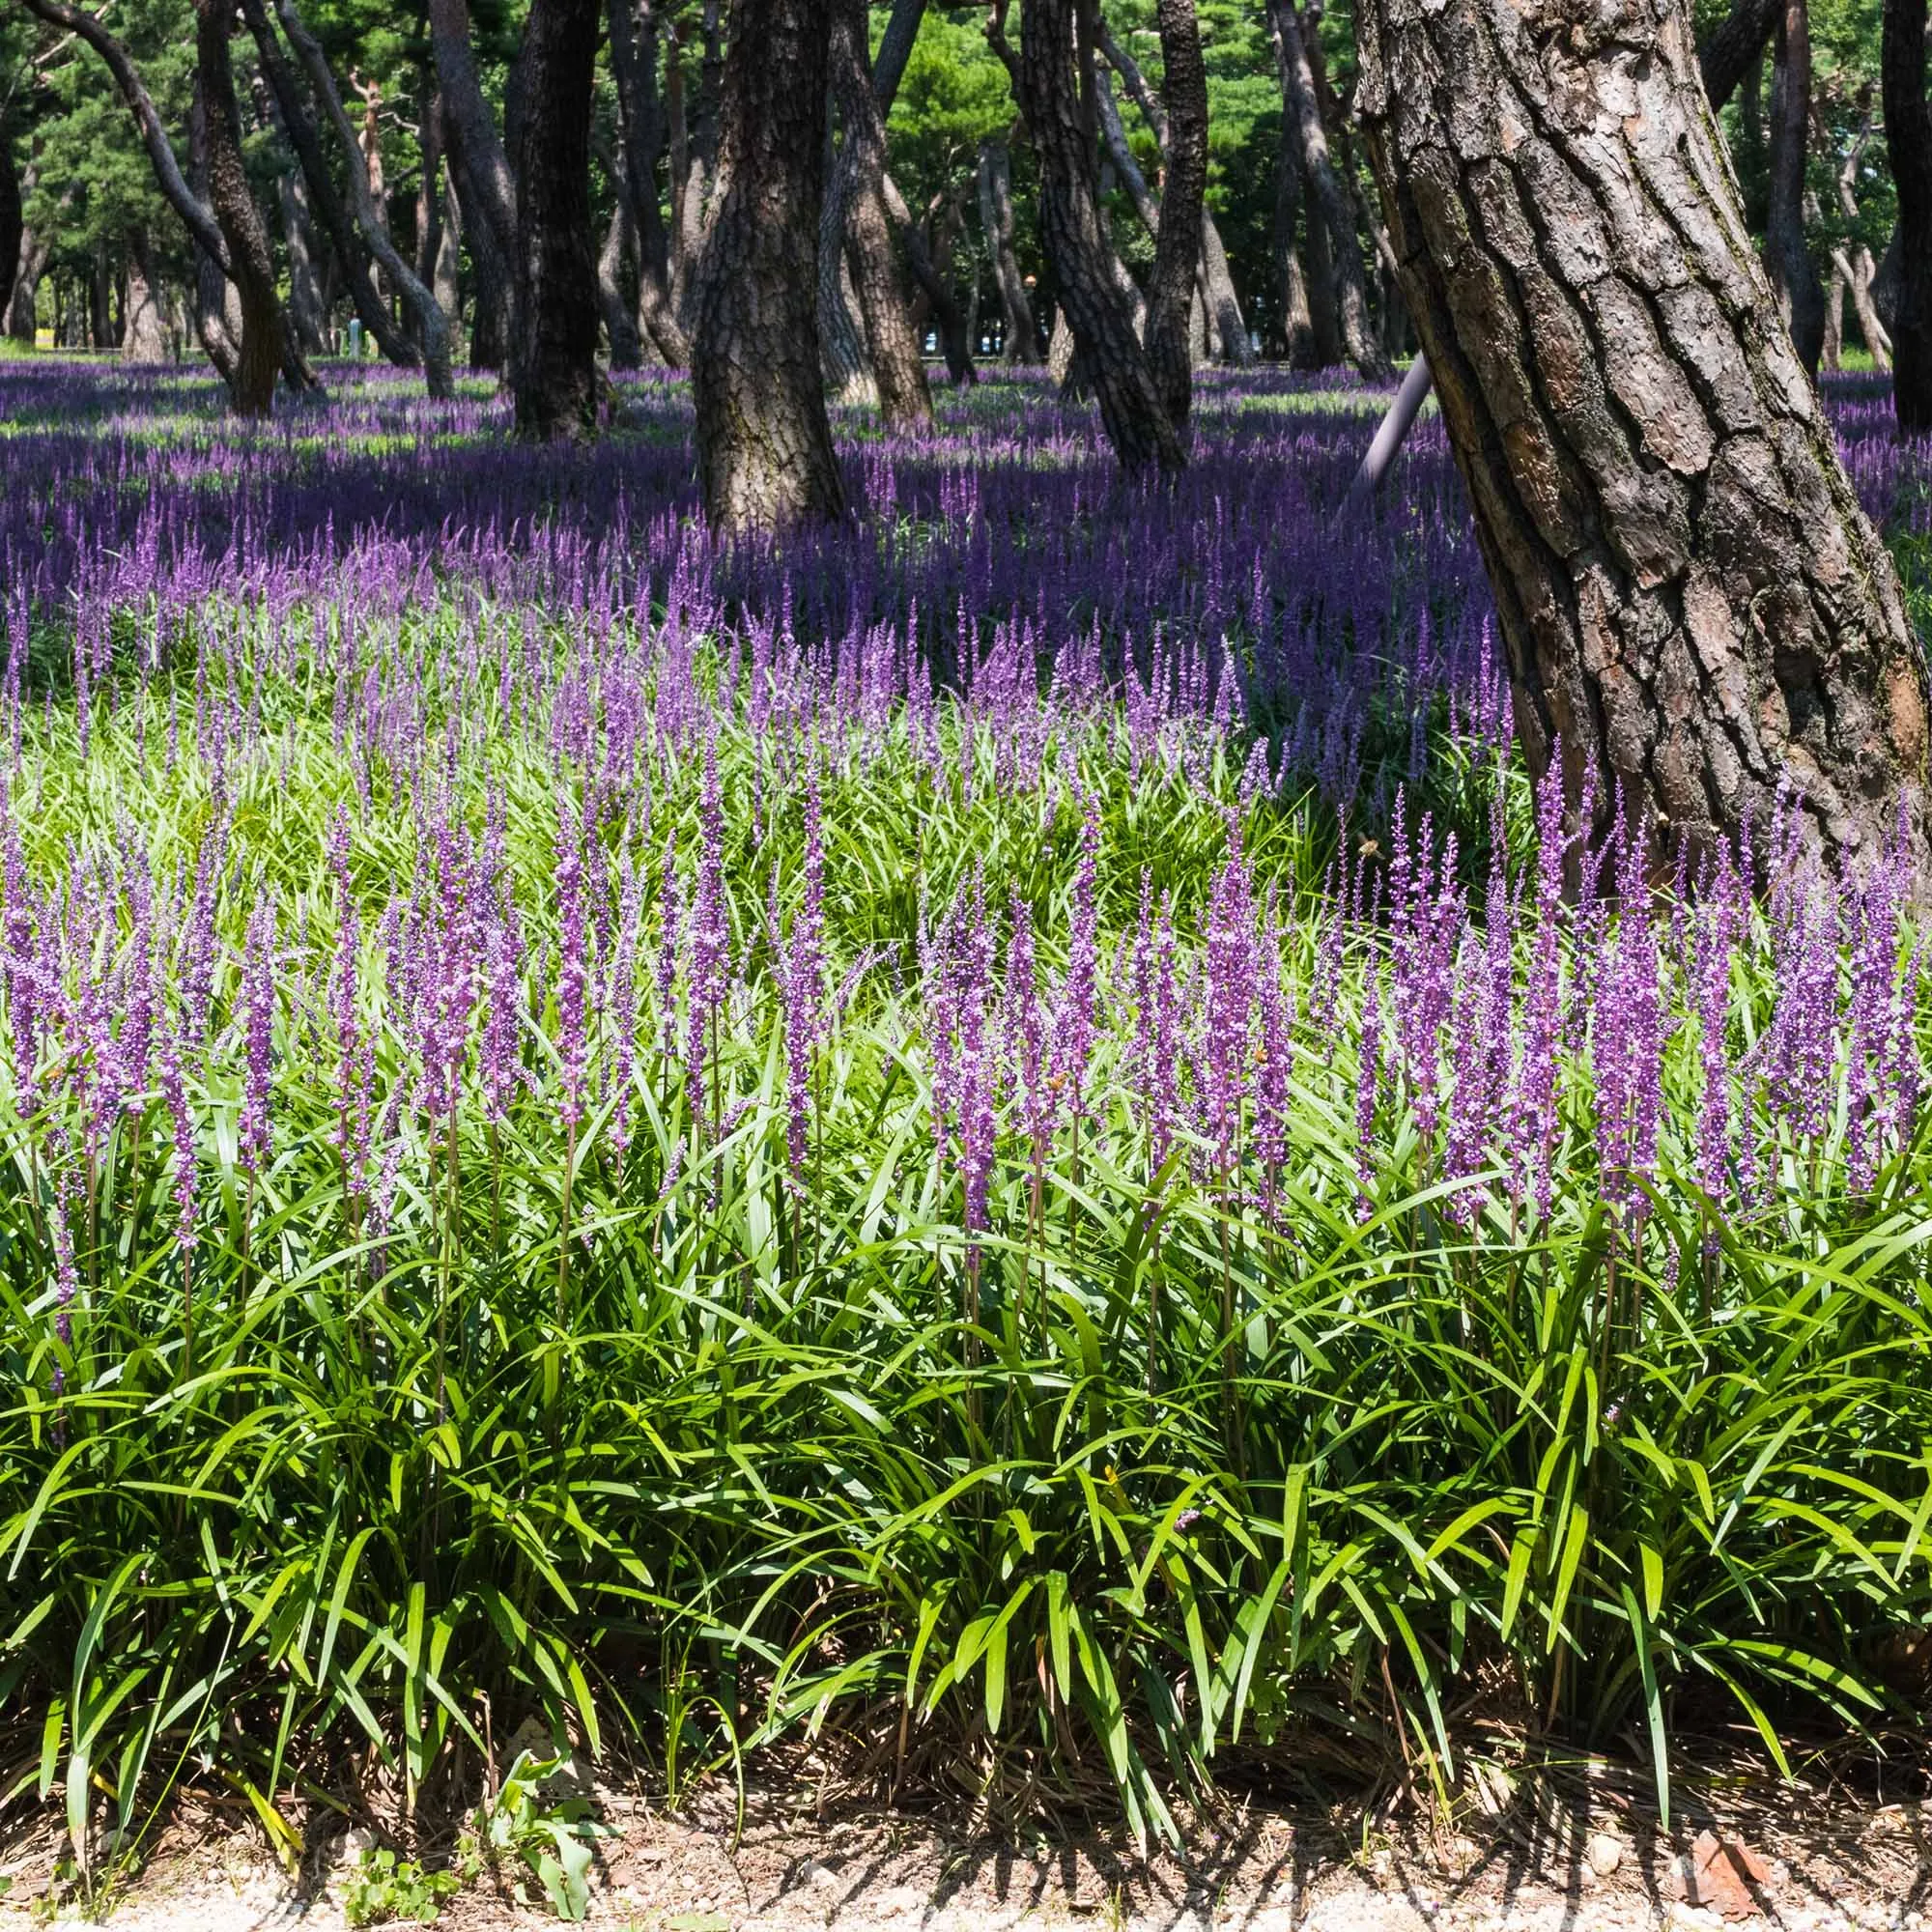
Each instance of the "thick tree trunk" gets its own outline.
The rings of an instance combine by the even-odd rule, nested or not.
[[[628,193],[620,185],[613,198],[614,203],[597,261],[596,270],[599,304],[609,347],[611,370],[636,370],[641,363],[633,278],[636,246]]]
[[[829,396],[845,407],[870,407],[879,400],[866,341],[858,321],[856,301],[843,244],[843,223],[830,194],[821,205],[818,226],[815,268],[821,372]]]
[[[9,310],[22,260],[25,232],[21,185],[5,133],[4,125],[0,125],[0,314]]]
[[[162,364],[172,359],[169,330],[153,267],[151,242],[145,229],[131,229],[127,237],[128,287],[125,325],[121,349],[122,360],[134,364]]]
[[[1760,58],[1783,17],[1785,0],[1735,0],[1730,12],[1697,50],[1701,77],[1714,113],[1723,107]]]
[[[242,329],[230,389],[233,407],[242,415],[265,415],[271,412],[276,380],[282,364],[285,325],[268,238],[243,168],[229,45],[232,8],[219,0],[195,0],[197,72],[202,92],[210,200],[228,250],[231,277],[241,298]]]
[[[597,288],[588,181],[594,66],[602,9],[598,0],[532,0],[520,65],[525,93],[518,172],[516,331],[510,371],[517,434],[523,438],[588,437],[596,426]]]
[[[226,245],[216,228],[214,240],[221,245],[218,256],[200,246],[193,251],[192,319],[198,342],[224,384],[232,387],[238,367],[241,327],[239,298],[221,264],[226,258]],[[208,177],[206,117],[198,74],[192,92],[189,127],[189,185],[197,206],[207,212]]]
[[[1338,329],[1347,357],[1368,380],[1386,380],[1390,369],[1373,327],[1352,205],[1337,174],[1322,121],[1320,99],[1294,0],[1268,0],[1268,14],[1283,94],[1285,124],[1297,145],[1308,197],[1311,239],[1318,221],[1323,229]]]
[[[665,151],[667,128],[658,95],[659,31],[651,0],[644,0],[640,31],[633,18],[631,0],[609,0],[610,40],[632,215],[639,242],[639,324],[667,366],[688,366],[690,344],[675,315],[667,228],[659,201],[656,167]]]
[[[883,189],[886,145],[883,118],[871,72],[866,0],[832,0],[830,58],[832,86],[844,128],[834,190],[826,200],[839,213],[861,313],[864,319],[881,413],[888,426],[916,432],[930,425],[932,410],[919,341],[913,333],[895,257]]]
[[[1857,502],[1818,399],[1790,348],[1738,207],[1735,183],[1698,77],[1686,0],[1616,0],[1580,31],[1564,0],[1370,0],[1358,16],[1363,56],[1356,98],[1412,313],[1468,492],[1509,657],[1518,727],[1534,772],[1560,748],[1573,804],[1593,769],[1601,801],[1651,812],[1694,850],[1748,825],[1762,845],[1793,789],[1810,844],[1854,866],[1877,860],[1904,813],[1921,883],[1925,882],[1927,676],[1889,556]]]
[[[1145,347],[1151,375],[1177,435],[1184,433],[1192,402],[1191,313],[1199,277],[1203,244],[1203,204],[1207,181],[1208,123],[1207,82],[1193,0],[1155,0],[1163,60],[1167,139],[1162,143],[1166,164],[1153,265],[1149,289]]]
[[[1932,106],[1928,106],[1925,86],[1926,0],[1885,0],[1882,34],[1882,97],[1888,147],[1898,205],[1897,232],[1887,257],[1897,260],[1893,315],[1888,322],[1893,349],[1894,403],[1900,433],[1921,435],[1932,431]]]
[[[10,340],[27,347],[34,346],[37,332],[37,298],[39,284],[51,249],[47,239],[29,227],[24,229],[15,255],[16,269],[10,298],[5,307],[5,331]]]
[[[1094,76],[1092,32],[1076,33],[1076,11],[1092,25],[1086,0],[1027,0],[1017,70],[1021,101],[1039,164],[1042,233],[1061,300],[1099,403],[1102,421],[1122,467],[1131,472],[1152,467],[1171,472],[1184,468],[1185,456],[1135,330],[1131,311],[1114,278],[1112,249],[1099,205],[1094,171]]]
[[[821,384],[815,293],[815,268],[828,76],[827,0],[732,0],[729,50],[723,78],[722,193],[704,244],[696,298],[693,376],[700,485],[707,518],[720,532],[768,529],[841,515],[844,498]]]
[[[447,319],[436,298],[396,246],[390,235],[377,182],[369,167],[368,151],[350,123],[323,48],[303,20],[296,0],[276,0],[277,15],[342,148],[356,230],[410,311],[431,396],[444,401],[454,396]],[[415,359],[407,338],[399,338],[393,351],[384,343],[390,359],[409,363]],[[274,44],[266,18],[256,41]],[[260,0],[244,0],[244,13],[260,14]],[[398,334],[384,316],[385,333]]]
[[[1815,378],[1822,348],[1825,321],[1823,293],[1804,237],[1805,162],[1811,100],[1811,69],[1807,0],[1787,0],[1778,29],[1774,72],[1770,185],[1765,249],[1766,265],[1778,310],[1807,373]]]
[[[993,268],[1002,309],[1004,359],[1010,365],[1037,365],[1042,360],[1042,350],[1035,318],[1014,249],[1014,218],[1011,195],[1009,148],[1005,136],[986,136],[980,144],[978,186],[982,237]]]
[[[1284,140],[1276,156],[1276,189],[1272,233],[1283,353],[1293,369],[1315,367],[1313,324],[1308,284],[1297,242],[1296,229],[1300,204],[1301,173],[1299,163]]]

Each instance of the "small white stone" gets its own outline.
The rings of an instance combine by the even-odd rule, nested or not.
[[[807,1884],[813,1889],[822,1891],[834,1890],[839,1884],[838,1874],[833,1867],[820,1861],[814,1861],[807,1863],[802,1874]]]
[[[1619,1868],[1623,1861],[1624,1849],[1621,1841],[1615,1834],[1608,1833],[1598,1833],[1591,1835],[1587,1848],[1587,1859],[1590,1869],[1600,1877],[1607,1877]]]

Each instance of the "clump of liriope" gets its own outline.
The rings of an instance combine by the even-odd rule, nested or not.
[[[291,632],[242,627],[202,656],[193,703],[157,683],[91,726],[24,724],[4,824],[5,1366],[14,1395],[0,1429],[8,1706],[37,1715],[31,1783],[107,1797],[125,1830],[185,1761],[218,1761],[270,1809],[309,1751],[364,1737],[418,1788],[450,1747],[524,1706],[597,1745],[613,1722],[659,1754],[668,1776],[795,1729],[854,1728],[930,1776],[1091,1798],[1095,1768],[1139,1829],[1293,1725],[1387,1726],[1450,1776],[1457,1693],[1502,1671],[1538,1720],[1596,1741],[1641,1718],[1666,1777],[1671,1700],[1704,1684],[1744,1711],[1773,1754],[1800,1706],[1855,1723],[1884,1708],[1866,1662],[1884,1632],[1923,1620],[1931,1491],[1918,1104],[1923,965],[1889,874],[1848,891],[1800,869],[1760,908],[1730,861],[1652,905],[1634,845],[1572,858],[1590,889],[1567,905],[1558,800],[1516,804],[1542,835],[1473,893],[1448,838],[1399,807],[1386,853],[1332,848],[1238,738],[1160,681],[989,679],[959,698],[889,648],[867,674],[666,632],[543,651],[448,626],[362,640],[364,680],[288,679]]]

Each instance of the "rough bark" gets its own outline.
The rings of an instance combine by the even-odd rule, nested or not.
[[[696,113],[689,112],[681,59],[672,51],[671,131],[673,192],[673,248],[672,296],[680,325],[689,335],[694,324],[698,275],[720,184],[718,172],[723,76],[719,0],[703,0],[702,42]]]
[[[3,125],[0,125],[0,313],[6,312],[11,302],[22,261],[25,233],[22,188]]]
[[[193,250],[192,319],[198,342],[224,384],[232,385],[238,366],[241,325],[239,298],[220,262],[226,258],[225,242],[219,260],[203,247]],[[198,203],[206,209],[208,182],[206,117],[198,74],[193,89],[189,128],[189,185]]]
[[[1285,122],[1298,148],[1308,198],[1311,234],[1318,220],[1324,230],[1338,328],[1346,356],[1365,378],[1381,382],[1391,371],[1373,327],[1352,205],[1339,178],[1331,155],[1295,0],[1268,0],[1268,14],[1283,95]]]
[[[1748,825],[1761,842],[1792,787],[1806,840],[1833,860],[1862,865],[1885,848],[1903,813],[1921,883],[1925,879],[1927,677],[1888,554],[1857,502],[1818,399],[1791,350],[1744,222],[1722,141],[1701,89],[1685,0],[1614,0],[1584,23],[1560,0],[1370,0],[1358,15],[1363,64],[1356,97],[1402,274],[1469,497],[1509,658],[1518,728],[1533,772],[1560,749],[1573,806],[1594,769],[1599,799],[1644,810],[1694,849]]]
[[[1928,105],[1925,87],[1926,0],[1885,0],[1882,33],[1882,99],[1889,154],[1897,198],[1897,232],[1887,255],[1897,260],[1893,314],[1888,323],[1893,349],[1894,403],[1900,434],[1932,433],[1932,105]]]
[[[1168,131],[1163,146],[1165,165],[1154,260],[1149,286],[1145,344],[1151,371],[1176,433],[1184,433],[1192,401],[1191,314],[1203,251],[1203,209],[1208,168],[1208,113],[1206,73],[1193,0],[1156,0],[1156,15],[1163,59],[1163,89]]]
[[[633,18],[631,0],[609,0],[609,31],[632,217],[637,233],[639,324],[667,366],[688,366],[690,347],[673,305],[668,240],[658,193],[657,166],[665,151],[668,130],[657,89],[659,31],[652,4],[645,0],[640,26]]]
[[[1097,396],[1103,424],[1124,470],[1183,469],[1186,458],[1134,327],[1131,309],[1113,277],[1113,252],[1099,205],[1094,169],[1094,74],[1091,32],[1076,34],[1076,12],[1086,13],[1085,0],[1028,0],[1022,22],[1022,43],[1015,68],[1019,96],[1039,164],[1042,237],[1078,354]]]
[[[1770,176],[1765,259],[1778,313],[1808,374],[1815,378],[1822,349],[1825,321],[1823,292],[1805,242],[1804,200],[1805,164],[1811,102],[1811,68],[1807,0],[1786,0],[1776,37],[1774,71]]]
[[[511,379],[517,434],[529,440],[589,436],[596,427],[597,287],[588,181],[594,66],[602,9],[599,0],[532,0],[520,65],[524,94],[519,161],[515,312]]]
[[[1784,0],[1735,0],[1730,13],[1698,49],[1699,68],[1706,93],[1714,112],[1722,108],[1763,53],[1783,17]]]
[[[886,148],[884,120],[869,59],[867,0],[833,0],[829,53],[832,86],[843,128],[834,192],[827,195],[828,206],[839,212],[857,297],[865,326],[881,413],[888,426],[915,432],[930,425],[932,410],[919,340],[913,332],[895,256],[883,188]]]
[[[166,363],[172,359],[168,326],[153,263],[152,245],[145,229],[135,228],[127,237],[128,284],[121,354],[123,361],[142,365]]]
[[[980,144],[978,186],[982,234],[993,270],[1003,312],[1003,357],[1009,365],[1040,363],[1043,354],[1032,306],[1014,249],[1014,217],[1011,195],[1009,148],[1005,136],[987,136]]]
[[[866,340],[861,329],[843,241],[844,224],[833,196],[828,193],[821,205],[818,221],[815,268],[821,371],[829,396],[846,407],[870,407],[879,400]]]
[[[324,50],[304,21],[295,0],[276,0],[277,15],[343,151],[355,222],[362,242],[398,293],[412,317],[431,397],[445,401],[453,397],[448,320],[435,296],[392,241],[369,165],[366,147],[348,118]],[[384,344],[390,360],[414,360],[405,337],[395,353]],[[253,14],[260,12],[261,0],[243,0],[244,9]],[[265,38],[272,44],[272,32],[257,33],[258,45]]]
[[[210,201],[229,253],[229,275],[240,296],[242,329],[229,386],[233,407],[242,415],[265,415],[271,412],[276,380],[282,364],[285,325],[268,237],[243,168],[229,45],[232,8],[221,0],[195,0],[197,71],[203,102]]]
[[[1842,249],[1833,249],[1832,253],[1832,275],[1826,291],[1820,366],[1826,372],[1837,373],[1842,369],[1844,302],[1848,290],[1849,271]]]
[[[699,265],[693,347],[693,380],[700,486],[707,518],[720,532],[770,529],[840,515],[844,501],[820,377],[815,291],[817,213],[822,190],[829,26],[824,0],[732,0],[729,50],[723,74],[722,190]]]

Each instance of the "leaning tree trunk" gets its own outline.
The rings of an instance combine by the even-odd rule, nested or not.
[[[980,144],[978,189],[983,241],[993,267],[1002,308],[1004,359],[1009,364],[1037,365],[1043,357],[1037,328],[1014,249],[1014,226],[1009,144],[1004,136],[986,136]]]
[[[160,298],[161,292],[153,265],[152,244],[144,227],[130,229],[127,235],[128,283],[125,325],[121,349],[122,360],[134,364],[160,364],[172,359],[167,321]]]
[[[1208,167],[1208,112],[1206,73],[1193,0],[1155,0],[1163,61],[1167,137],[1163,144],[1166,166],[1148,304],[1145,346],[1151,373],[1177,436],[1184,432],[1192,403],[1191,319],[1202,253],[1204,199]]]
[[[1898,221],[1887,267],[1896,264],[1891,315],[1887,322],[1892,343],[1894,406],[1900,433],[1920,435],[1932,432],[1932,112],[1925,92],[1926,0],[1885,0],[1882,36],[1882,98],[1889,155],[1897,196]]]
[[[1185,466],[1185,456],[1135,329],[1130,307],[1113,277],[1112,251],[1097,195],[1094,168],[1095,128],[1087,107],[1094,98],[1092,33],[1075,34],[1075,8],[1087,14],[1087,0],[1028,0],[1022,18],[1022,43],[1015,68],[1022,104],[1039,165],[1041,228],[1062,306],[1098,400],[1102,421],[1122,469],[1133,471],[1154,467],[1173,473]]]
[[[1383,380],[1390,368],[1372,324],[1353,210],[1336,171],[1321,118],[1320,98],[1294,0],[1268,0],[1268,12],[1284,101],[1285,124],[1297,148],[1308,194],[1311,240],[1318,221],[1323,230],[1337,323],[1344,352],[1364,378]]]
[[[589,131],[601,9],[598,0],[532,0],[520,66],[524,87],[519,164],[515,313],[517,320],[510,369],[517,435],[528,439],[590,436],[596,425],[598,304],[589,190]]]
[[[883,175],[881,185],[887,210],[904,247],[907,263],[928,307],[947,361],[950,380],[958,387],[972,386],[977,380],[972,360],[970,336],[964,312],[889,171]]]
[[[867,342],[882,418],[891,427],[918,432],[931,424],[932,409],[919,340],[914,333],[895,258],[883,184],[886,146],[884,123],[870,69],[866,0],[833,0],[829,56],[832,83],[843,125],[836,191],[827,195],[828,205],[839,215]]]
[[[1841,469],[1831,426],[1790,346],[1739,209],[1736,184],[1698,76],[1686,0],[1609,0],[1583,27],[1569,0],[1371,0],[1362,9],[1358,106],[1412,314],[1466,485],[1508,653],[1518,728],[1533,772],[1559,751],[1573,803],[1594,770],[1600,802],[1645,810],[1694,850],[1747,825],[1762,844],[1794,793],[1808,844],[1842,863],[1875,860],[1904,816],[1925,884],[1927,675],[1889,561]]]
[[[722,86],[721,194],[704,242],[696,292],[692,371],[702,499],[712,527],[727,533],[837,518],[844,498],[820,380],[815,270],[828,73],[827,0],[732,0],[730,35]]]
[[[228,250],[231,278],[240,298],[242,326],[230,389],[234,409],[242,415],[270,414],[282,359],[285,325],[267,234],[243,167],[229,44],[233,9],[221,0],[195,0],[197,72],[201,87],[210,202]]]
[[[1730,13],[1697,49],[1701,75],[1713,112],[1722,108],[1762,54],[1783,17],[1785,0],[1735,0]]]
[[[372,175],[366,150],[349,120],[323,48],[302,17],[296,0],[276,0],[278,18],[304,70],[317,99],[334,130],[343,153],[356,231],[408,308],[420,348],[428,393],[437,400],[451,400],[454,394],[450,363],[448,320],[435,297],[395,245],[386,222],[380,181]],[[399,338],[393,348],[384,341],[391,360],[414,360],[407,338]],[[266,49],[275,45],[264,20],[256,39]],[[260,0],[243,0],[244,14],[260,14]],[[384,316],[384,329],[389,336],[396,333]]]
[[[1774,71],[1770,185],[1764,255],[1776,306],[1807,373],[1815,377],[1822,350],[1825,323],[1824,296],[1806,242],[1804,229],[1805,167],[1811,99],[1811,70],[1807,0],[1787,0],[1778,28]]]

